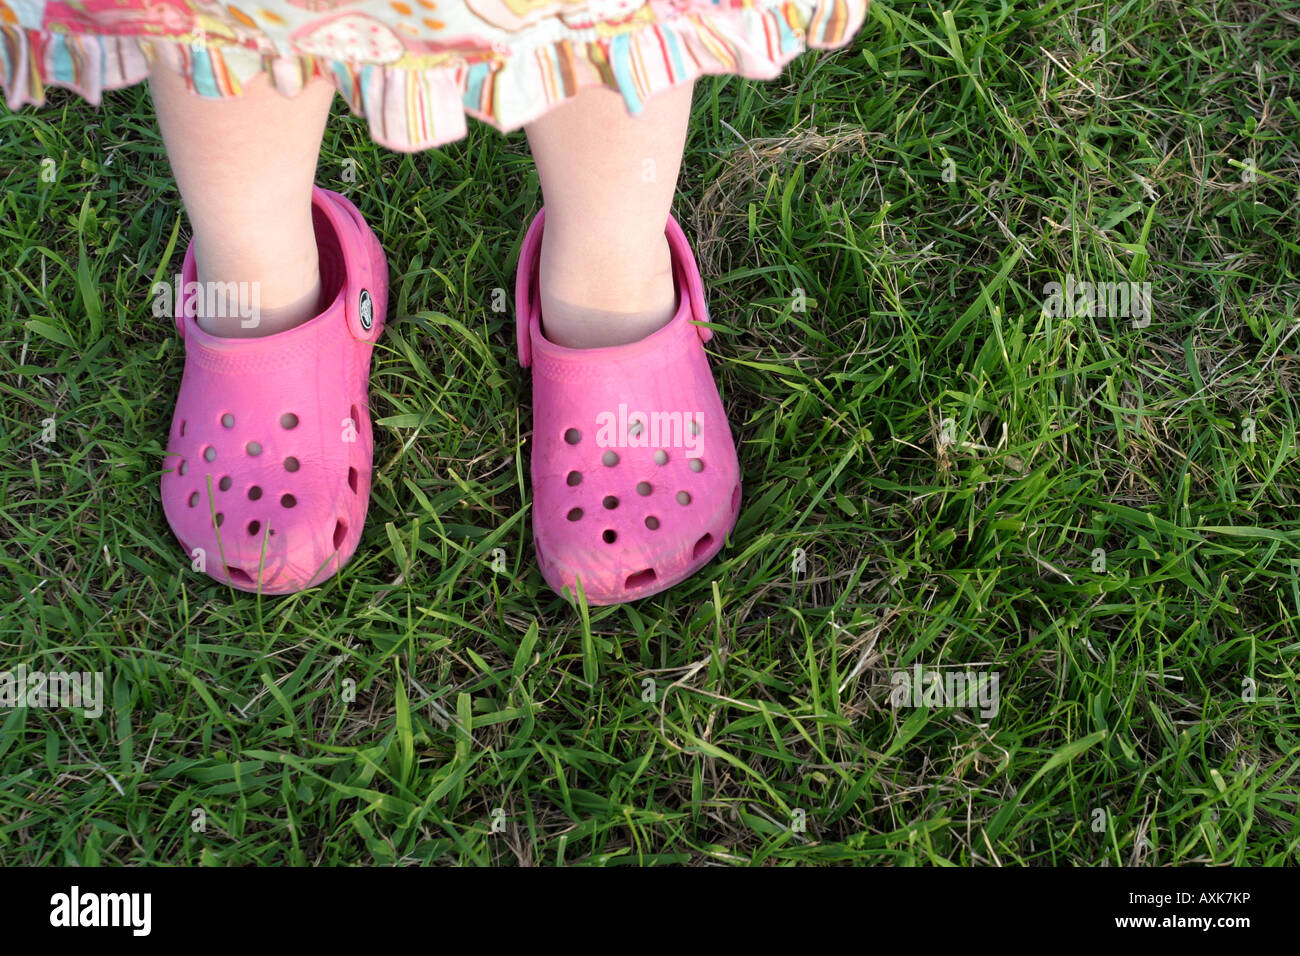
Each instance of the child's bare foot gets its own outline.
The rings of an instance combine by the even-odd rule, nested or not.
[[[553,343],[574,349],[625,345],[643,338],[666,325],[676,311],[677,297],[668,244],[661,231],[656,248],[650,253],[637,253],[610,262],[600,249],[556,250],[546,243],[551,233],[543,236],[538,282],[544,335]]]
[[[310,265],[300,262],[295,269],[287,262],[278,267],[248,274],[269,276],[241,281],[209,280],[202,263],[201,253],[196,250],[196,258],[199,262],[198,281],[203,294],[198,297],[196,321],[203,330],[215,336],[233,338],[251,338],[273,335],[295,327],[318,315],[329,303],[322,302],[322,284],[313,238]]]

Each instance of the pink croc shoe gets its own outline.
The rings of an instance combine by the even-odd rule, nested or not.
[[[558,592],[575,595],[578,578],[590,605],[607,605],[639,599],[673,586],[696,572],[717,554],[737,518],[742,492],[735,446],[703,346],[713,333],[694,321],[708,321],[702,283],[691,249],[678,223],[670,217],[665,228],[673,259],[679,306],[669,324],[638,342],[622,346],[580,350],[558,346],[544,338],[536,283],[545,215],[542,209],[529,228],[522,247],[516,285],[518,355],[523,366],[533,365],[533,444],[531,460],[534,542],[544,579]]]
[[[387,264],[382,247],[353,204],[341,195],[316,187],[313,193],[313,211],[325,299],[331,303],[320,315],[295,328],[268,337],[240,339],[216,337],[202,330],[193,316],[189,291],[182,296],[175,323],[185,343],[186,363],[167,448],[171,468],[160,479],[166,518],[195,569],[242,590],[284,595],[318,584],[340,570],[357,548],[366,514],[371,482],[373,438],[368,407],[368,379],[373,346],[382,329],[387,303]],[[183,265],[184,289],[192,291],[197,276],[192,244]]]

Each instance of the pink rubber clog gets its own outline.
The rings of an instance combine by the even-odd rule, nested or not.
[[[194,568],[238,589],[273,594],[292,593],[323,582],[346,564],[358,545],[367,510],[371,482],[373,438],[368,405],[368,380],[373,345],[382,331],[387,303],[388,268],[382,247],[352,202],[340,195],[317,187],[313,193],[313,210],[325,300],[331,303],[320,315],[293,329],[263,338],[218,338],[199,328],[188,294],[182,295],[175,322],[185,344],[186,364],[167,445],[169,468],[160,481],[166,518]],[[192,243],[183,265],[184,289],[189,293],[197,277]]]
[[[542,209],[531,224],[522,246],[516,284],[518,358],[533,369],[533,443],[531,459],[534,540],[541,571],[552,588],[575,597],[578,578],[589,604],[604,605],[640,599],[673,586],[696,572],[719,552],[740,511],[741,488],[736,448],[702,343],[711,337],[711,329],[693,323],[708,321],[701,278],[687,239],[672,216],[666,226],[678,291],[679,309],[665,327],[637,342],[624,346],[578,350],[558,346],[545,339],[536,284],[545,214]]]

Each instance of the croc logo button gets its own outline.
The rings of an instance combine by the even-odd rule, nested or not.
[[[361,325],[364,330],[369,331],[373,325],[373,307],[370,294],[367,289],[362,289],[360,293],[359,304],[359,317]]]

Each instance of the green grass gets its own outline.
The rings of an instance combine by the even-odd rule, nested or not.
[[[1299,405],[1300,50],[1297,3],[1075,3],[878,1],[852,48],[802,57],[774,84],[715,79],[699,84],[676,210],[697,246],[719,334],[708,347],[739,444],[747,501],[723,554],[691,581],[639,604],[579,612],[547,590],[534,564],[528,507],[529,379],[514,360],[512,313],[491,310],[493,289],[511,290],[522,230],[541,198],[524,139],[474,125],[466,141],[415,157],[382,151],[339,106],[327,133],[318,181],[349,191],[388,248],[394,305],[375,362],[376,480],[362,549],[340,576],[308,594],[258,600],[193,573],[162,518],[157,481],[184,356],[172,329],[150,315],[150,283],[177,271],[188,232],[143,87],[112,94],[99,111],[66,94],[0,119],[4,187],[0,459],[1,667],[104,671],[108,710],[97,720],[60,710],[0,709],[0,863],[276,864],[910,863],[1119,865],[1280,864],[1300,861],[1300,726],[1296,703],[1300,634]],[[1001,709],[985,724],[970,709],[890,707],[891,673],[914,664],[998,673]],[[1044,314],[1045,285],[1066,278],[1153,283],[1153,320]],[[506,548],[509,574],[491,573],[492,548]]]

